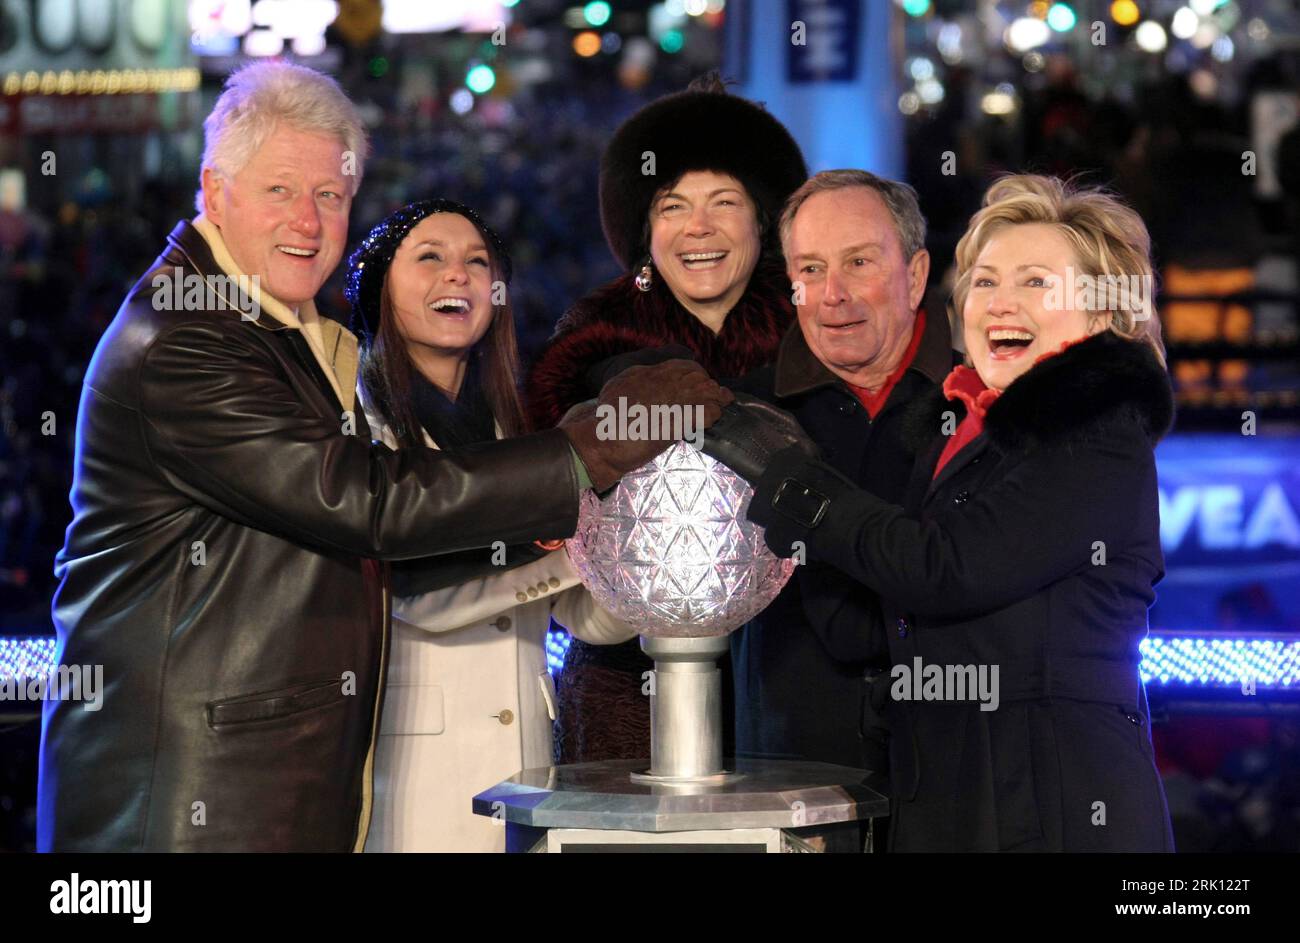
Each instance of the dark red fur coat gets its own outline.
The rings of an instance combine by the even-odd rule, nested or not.
[[[618,354],[677,343],[694,351],[697,360],[718,380],[736,378],[773,360],[781,338],[793,319],[790,283],[780,263],[764,260],[756,268],[745,293],[726,318],[721,333],[715,335],[678,302],[659,275],[649,292],[641,292],[630,274],[619,277],[582,298],[560,319],[554,335],[539,355],[527,379],[527,403],[533,430],[551,429],[571,406],[591,397],[595,391],[587,389],[584,374],[593,365]]]

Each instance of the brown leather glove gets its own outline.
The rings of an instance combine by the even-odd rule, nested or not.
[[[681,406],[680,417],[690,410],[692,424],[699,416],[700,432],[718,420],[723,407],[734,400],[732,393],[712,380],[699,364],[686,360],[671,360],[650,366],[632,366],[605,383],[596,403],[579,404],[559,422],[587,469],[597,491],[606,490],[625,474],[649,462],[671,443],[694,429],[671,428],[675,424],[649,421],[654,406]]]

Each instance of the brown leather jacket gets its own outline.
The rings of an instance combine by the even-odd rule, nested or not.
[[[579,484],[565,433],[555,430],[453,454],[422,449],[395,452],[374,443],[360,408],[348,435],[339,402],[300,332],[267,316],[245,321],[237,310],[155,311],[151,284],[158,272],[219,274],[206,241],[183,221],[150,271],[135,286],[100,342],[87,372],[78,417],[72,523],[55,566],[60,582],[53,605],[61,664],[104,666],[98,711],[72,700],[45,702],[41,748],[37,846],[42,850],[359,850],[368,826],[372,744],[381,703],[389,624],[387,567],[384,561],[573,533]]]

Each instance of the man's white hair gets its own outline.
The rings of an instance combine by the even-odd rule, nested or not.
[[[341,142],[343,152],[352,154],[353,195],[359,186],[369,148],[365,129],[357,109],[332,78],[306,67],[290,63],[269,61],[251,64],[231,74],[212,112],[204,121],[205,143],[201,169],[211,168],[225,177],[231,177],[241,170],[262,145],[277,123],[282,122],[300,131],[334,136]],[[204,211],[202,186],[195,199],[198,212]]]

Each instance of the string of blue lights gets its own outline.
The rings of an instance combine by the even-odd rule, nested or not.
[[[1235,688],[1252,680],[1258,689],[1283,691],[1300,689],[1300,640],[1254,636],[1246,637],[1206,636],[1154,632],[1139,646],[1143,657],[1139,671],[1147,684]],[[24,679],[49,673],[55,667],[56,641],[53,637],[0,637],[0,679]],[[546,640],[548,666],[553,675],[560,672],[570,641],[568,633],[562,630],[551,630]]]

